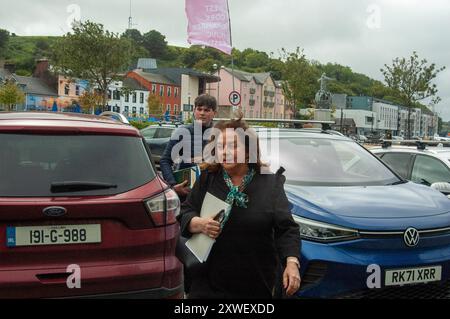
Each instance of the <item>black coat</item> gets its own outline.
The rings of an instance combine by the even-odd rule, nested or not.
[[[193,278],[189,298],[271,298],[280,259],[283,264],[288,256],[300,257],[300,240],[299,227],[294,221],[290,212],[290,206],[283,187],[285,179],[282,175],[267,174],[267,175],[256,174],[251,182],[244,191],[249,197],[248,208],[233,207],[228,220],[216,241],[204,266],[205,270],[201,275]],[[188,226],[192,218],[199,215],[206,191],[223,200],[226,199],[229,189],[224,180],[221,169],[216,173],[203,172],[199,182],[195,184],[192,191],[182,206],[181,213],[179,219],[181,227],[182,236],[187,237],[193,236],[188,230]]]

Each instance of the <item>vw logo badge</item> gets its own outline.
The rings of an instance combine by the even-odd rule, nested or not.
[[[419,242],[420,237],[419,234],[418,230],[414,228],[409,228],[405,231],[404,236],[404,240],[405,244],[409,247],[416,247]]]
[[[48,207],[43,210],[44,215],[48,216],[49,217],[59,217],[64,215],[68,212],[67,211],[64,207]]]

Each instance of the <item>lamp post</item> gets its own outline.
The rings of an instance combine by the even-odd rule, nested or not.
[[[188,96],[188,111],[189,117],[187,118],[190,118],[191,110],[192,112],[191,103],[191,94],[189,91]]]

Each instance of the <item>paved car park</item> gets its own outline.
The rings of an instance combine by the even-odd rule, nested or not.
[[[0,296],[35,297],[57,297],[88,296],[169,298],[182,296],[182,280],[181,265],[174,255],[175,242],[179,234],[175,218],[179,208],[178,198],[156,174],[157,169],[149,158],[158,153],[150,145],[157,145],[162,151],[176,126],[163,124],[138,131],[117,118],[38,113],[0,115],[0,137],[3,141],[0,195],[1,231],[6,241],[2,247]],[[412,182],[352,139],[328,131],[305,129],[260,129],[261,143],[270,145],[274,137],[278,140],[279,152],[262,154],[285,169],[285,189],[294,219],[299,225],[302,239],[301,260],[302,285],[296,298],[450,298],[450,200],[432,188]],[[66,285],[66,267],[75,260],[87,276],[83,281],[83,290],[69,290]],[[445,150],[421,151],[413,157],[444,154]],[[374,146],[373,152],[385,149]],[[20,276],[10,277],[11,270]],[[282,297],[278,288],[276,297]]]

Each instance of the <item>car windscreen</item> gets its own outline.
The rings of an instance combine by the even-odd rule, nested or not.
[[[387,185],[400,182],[400,180],[385,166],[376,158],[356,143],[351,141],[317,138],[289,137],[286,138],[282,137],[279,140],[278,162],[285,170],[285,175],[288,183],[300,185],[321,186],[360,186]],[[270,153],[268,158],[272,163],[277,151]]]
[[[45,135],[23,134],[0,134],[0,197],[45,197],[49,196],[110,195],[122,193],[146,184],[156,176],[142,139],[136,137],[97,135]]]

